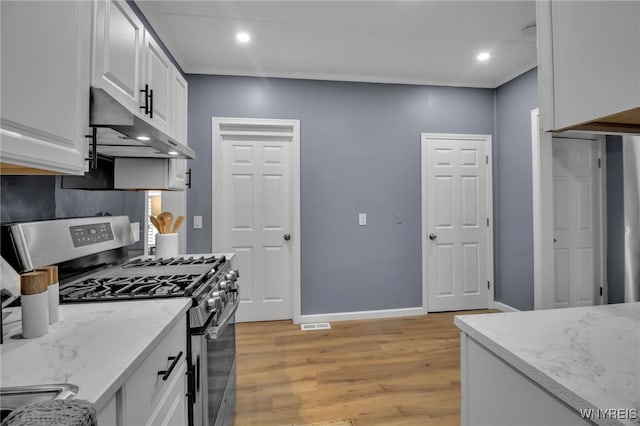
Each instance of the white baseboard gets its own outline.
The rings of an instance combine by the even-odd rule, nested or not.
[[[518,312],[521,310],[512,307],[501,302],[495,301],[493,301],[493,305],[492,307],[493,309],[497,309],[503,312]]]
[[[322,314],[300,315],[300,323],[309,323],[324,322],[339,321],[388,318],[396,317],[413,316],[424,315],[426,311],[421,307],[417,307],[413,308],[408,308],[392,309],[350,312],[332,313]]]

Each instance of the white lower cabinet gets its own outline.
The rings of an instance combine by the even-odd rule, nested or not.
[[[463,332],[461,336],[461,391],[462,395],[461,426],[536,426],[547,425],[584,426],[594,424],[582,418],[576,410],[520,372]]]
[[[98,414],[98,425],[103,426],[131,426],[154,425],[187,426],[188,422],[188,391],[186,337],[186,315],[167,332],[162,340],[126,381],[102,410]]]
[[[170,426],[177,425],[186,425],[188,421],[187,410],[187,401],[186,396],[188,391],[186,378],[187,368],[187,362],[182,362],[180,368],[175,371],[175,375],[164,396],[154,411],[146,424],[149,425],[166,425]]]
[[[105,407],[97,414],[97,421],[98,425],[103,426],[117,426],[117,417],[116,398],[114,395],[109,401]]]
[[[175,402],[176,392],[182,400],[184,419],[171,425],[176,426],[187,423],[186,412],[186,388],[187,384],[186,367],[186,316],[178,322],[135,372],[125,384],[122,390],[123,396],[123,410],[124,424],[134,426],[149,424],[163,424],[161,415],[165,410],[165,404]],[[177,410],[166,410],[168,416],[171,411]],[[157,421],[152,422],[156,417]]]

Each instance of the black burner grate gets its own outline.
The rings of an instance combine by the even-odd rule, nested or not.
[[[212,256],[206,256],[194,257],[189,257],[159,258],[141,259],[133,260],[122,265],[123,269],[138,267],[169,266],[198,265],[213,265],[217,267],[225,262],[225,257],[223,256],[218,257]]]
[[[163,297],[178,297],[191,296],[194,290],[200,283],[201,274],[180,274],[178,275],[153,275],[109,278],[87,279],[74,284],[69,284],[60,289],[60,298],[62,302],[71,302],[122,300]]]

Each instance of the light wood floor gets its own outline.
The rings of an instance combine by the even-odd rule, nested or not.
[[[455,314],[484,313],[496,311],[468,311],[456,313],[433,313],[424,316],[392,319],[333,322],[331,330],[303,332],[289,321],[237,324],[238,386],[235,426],[259,425],[264,426],[314,422],[346,417],[352,417],[358,426],[381,425],[399,426],[460,425],[459,331],[452,322]]]

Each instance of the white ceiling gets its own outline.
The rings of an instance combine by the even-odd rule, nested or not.
[[[320,1],[217,1],[135,0],[138,5],[186,73],[281,77],[355,81],[426,84],[494,88],[537,65],[535,29],[522,32],[525,26],[535,22],[535,1]],[[251,33],[252,41],[245,46],[235,42],[235,35],[239,30]],[[477,62],[476,55],[481,51],[488,51],[493,56],[487,62]]]

